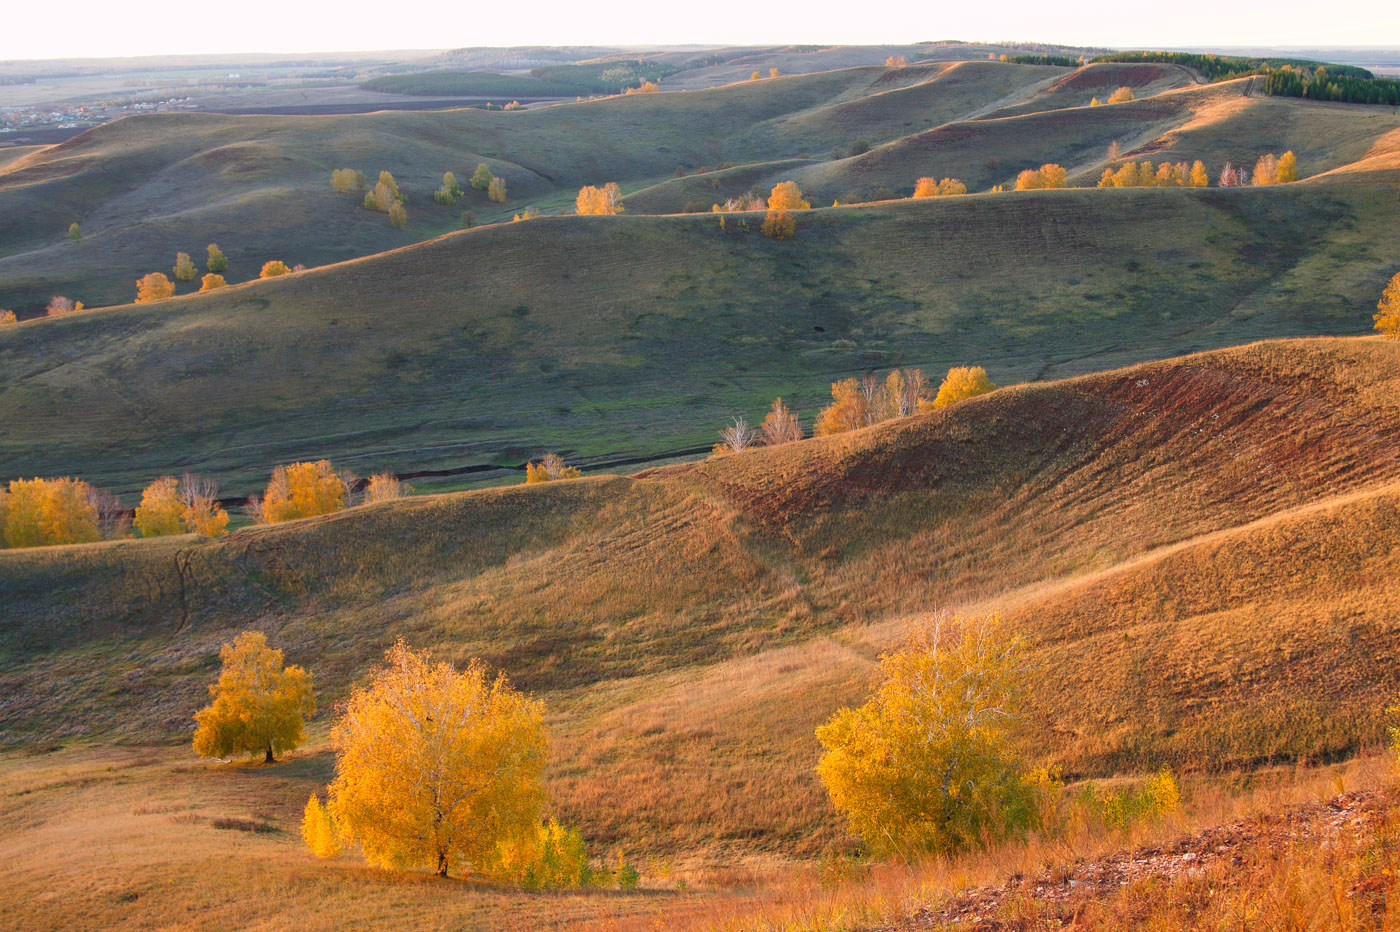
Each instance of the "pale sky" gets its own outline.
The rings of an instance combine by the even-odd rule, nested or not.
[[[1327,5],[1311,0],[1221,3],[1154,3],[1135,0],[959,2],[939,4],[904,0],[780,3],[746,0],[603,0],[595,5],[571,0],[526,0],[516,3],[442,3],[429,0],[310,2],[303,0],[231,0],[221,3],[178,0],[9,0],[0,16],[0,59],[108,57],[126,55],[438,48],[491,45],[804,44],[902,44],[921,40],[1020,41],[1141,48],[1212,46],[1400,46],[1400,0],[1351,0]]]

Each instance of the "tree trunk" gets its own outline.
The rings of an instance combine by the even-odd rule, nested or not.
[[[446,851],[439,851],[438,858],[438,863],[436,873],[438,877],[448,877],[448,861]]]
[[[275,762],[272,745],[270,741],[266,750],[265,759],[265,763],[271,763]]]

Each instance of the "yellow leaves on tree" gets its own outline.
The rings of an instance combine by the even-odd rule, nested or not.
[[[217,537],[226,534],[229,517],[226,510],[219,505],[217,498],[218,484],[212,480],[187,473],[178,481],[170,475],[154,480],[143,492],[141,503],[136,509],[134,523],[142,537],[154,537],[191,532],[207,537]]]
[[[137,291],[136,303],[143,303],[165,299],[175,295],[175,286],[163,273],[151,272],[136,281]]]
[[[832,384],[833,403],[819,414],[814,433],[818,437],[862,428],[891,418],[903,417],[915,413],[927,404],[924,396],[929,386],[920,369],[892,370],[883,382],[869,373],[860,379],[851,378]]]
[[[206,292],[225,287],[227,283],[222,275],[213,272],[205,274],[202,278],[201,283],[200,292]]]
[[[16,315],[12,310],[6,309],[0,309],[0,326],[14,324],[18,323],[18,319]]]
[[[1379,311],[1374,315],[1375,329],[1391,339],[1400,339],[1400,273],[1397,273],[1388,283],[1377,306]]]
[[[884,682],[873,697],[860,707],[842,709],[815,732],[825,751],[816,769],[837,810],[846,817],[855,833],[877,852],[907,856],[921,851],[954,852],[991,838],[1002,837],[1028,824],[1035,815],[1032,791],[1012,750],[1010,728],[1016,719],[1021,691],[1021,642],[993,616],[969,623],[937,621],[914,630],[900,650],[881,658]]]
[[[907,66],[907,61],[906,56],[902,55],[888,56],[885,62],[885,66],[889,68],[901,68]]]
[[[622,212],[620,188],[616,182],[610,182],[601,188],[590,185],[581,188],[576,199],[577,214],[582,215],[614,215]]]
[[[1067,174],[1064,168],[1054,163],[1047,163],[1037,170],[1026,170],[1019,173],[1016,183],[1016,191],[1027,190],[1062,188],[1066,187],[1067,181]]]
[[[819,413],[814,432],[814,436],[825,436],[857,429],[874,423],[871,407],[866,396],[862,393],[860,380],[849,378],[832,384],[833,403]]]
[[[488,198],[495,203],[504,203],[507,199],[507,184],[504,178],[500,177],[492,177],[487,187]]]
[[[647,80],[638,87],[625,89],[625,95],[659,93],[660,89],[659,85],[653,81]]]
[[[772,239],[785,240],[790,238],[796,234],[796,219],[786,210],[769,210],[761,226],[761,234]]]
[[[173,273],[178,280],[183,281],[193,281],[199,273],[197,268],[192,261],[190,255],[182,252],[178,252],[176,262],[173,268]]]
[[[17,479],[10,482],[4,500],[3,517],[0,526],[5,545],[14,548],[93,542],[100,539],[99,516],[93,487],[78,479],[64,477],[53,479]]]
[[[946,177],[938,181],[930,177],[922,177],[917,180],[913,195],[914,198],[921,198],[967,194],[967,188],[965,184],[956,179]]]
[[[470,186],[474,189],[480,191],[487,191],[494,176],[488,166],[484,163],[479,163],[469,181]]]
[[[1262,156],[1257,160],[1253,174],[1253,185],[1263,186],[1294,182],[1298,180],[1296,157],[1292,151],[1288,151],[1280,158],[1270,153]]]
[[[1131,101],[1135,99],[1134,94],[1131,88],[1124,86],[1117,89],[1108,97],[1106,103],[1113,104]]]
[[[333,169],[331,179],[334,190],[341,192],[357,192],[365,189],[367,182],[364,173],[360,171],[346,168]]]
[[[946,407],[966,399],[991,392],[996,388],[989,378],[984,368],[979,366],[957,367],[950,368],[933,401],[920,403],[921,409],[931,410]]]
[[[502,841],[517,838],[536,827],[543,798],[541,778],[547,755],[542,703],[513,690],[503,675],[492,679],[478,660],[459,672],[445,662],[432,662],[429,654],[411,651],[400,641],[387,654],[386,665],[375,672],[370,683],[351,695],[330,736],[336,751],[336,778],[331,785],[329,806],[333,821],[347,841],[357,841],[368,863],[385,867],[431,866],[440,877],[462,862],[484,869]]]
[[[281,260],[271,260],[263,265],[258,276],[262,279],[272,278],[290,273],[291,269]]]
[[[1203,164],[1198,159],[1193,166],[1184,161],[1174,163],[1163,161],[1154,168],[1150,160],[1140,163],[1126,162],[1117,169],[1106,168],[1097,184],[1099,188],[1118,187],[1204,187],[1209,185],[1209,177]]]
[[[784,181],[774,186],[767,201],[767,206],[770,211],[786,211],[810,209],[810,203],[804,199],[801,190],[795,181]]]
[[[206,265],[209,272],[219,274],[227,271],[229,263],[226,257],[218,245],[210,243],[207,247],[207,260]]]
[[[759,71],[756,70],[751,73],[749,80],[751,81],[755,81],[759,80],[761,76]]]
[[[327,809],[322,806],[314,792],[309,798],[305,808],[301,829],[303,840],[316,857],[325,859],[337,856],[341,851],[340,839]]]
[[[406,209],[400,201],[394,200],[389,205],[387,213],[391,226],[401,229],[406,226],[408,218]]]
[[[1198,160],[1193,163],[1189,177],[1189,187],[1204,188],[1209,186],[1209,176],[1202,161]]]
[[[486,872],[496,878],[516,883],[528,890],[563,889],[589,886],[604,880],[610,872],[596,871],[592,868],[582,836],[577,830],[551,819],[546,823],[537,824],[516,837],[503,840],[494,851]]]
[[[257,510],[260,517],[265,523],[275,523],[339,511],[345,507],[348,494],[346,482],[336,473],[328,460],[311,462],[298,462],[275,468]]]
[[[770,67],[769,72],[769,78],[776,78],[780,76],[780,70],[776,67]]]
[[[559,454],[551,452],[544,455],[539,464],[527,463],[526,468],[526,484],[554,481],[558,480],[579,478],[582,474],[578,468],[567,466]]]
[[[205,757],[223,758],[237,752],[263,753],[265,762],[274,762],[275,754],[294,749],[304,738],[304,720],[315,713],[311,674],[300,666],[283,667],[283,651],[269,647],[262,632],[246,631],[220,649],[222,668],[218,681],[209,688],[214,701],[195,715],[197,727],[193,740],[194,751]]]

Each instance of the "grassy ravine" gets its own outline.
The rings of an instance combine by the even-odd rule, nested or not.
[[[1368,332],[1375,297],[1400,260],[1394,193],[1382,186],[1336,182],[1234,190],[1071,190],[913,201],[803,213],[795,240],[777,243],[710,217],[560,217],[469,231],[375,257],[201,295],[20,324],[0,334],[0,477],[76,474],[129,498],[160,474],[192,468],[220,479],[227,495],[259,492],[273,466],[296,459],[326,457],[365,474],[519,462],[554,448],[578,462],[704,447],[734,414],[757,420],[774,396],[783,395],[810,423],[835,378],[902,365],[921,366],[934,378],[952,365],[981,364],[1002,384],[1054,377],[1274,336]]]
[[[196,872],[203,857],[233,857],[228,879],[202,882],[197,897],[212,904],[258,875],[289,887],[288,917],[322,895],[352,907],[399,881],[340,862],[324,869],[294,855],[296,808],[329,771],[322,719],[310,748],[287,767],[249,770],[193,763],[183,745],[224,639],[257,626],[315,673],[321,707],[332,708],[396,636],[455,660],[480,655],[549,703],[553,748],[550,785],[557,810],[600,844],[692,866],[734,864],[746,857],[812,857],[843,836],[814,777],[814,724],[870,688],[876,654],[896,641],[907,617],[935,610],[1001,611],[1025,630],[1034,645],[1027,752],[1074,775],[1103,775],[1169,764],[1189,770],[1341,757],[1381,738],[1384,706],[1400,685],[1400,590],[1393,573],[1400,533],[1400,345],[1370,338],[1268,342],[1043,385],[1005,389],[945,411],[840,436],[640,474],[416,498],[203,542],[188,538],[1,552],[0,732],[11,748],[0,769],[33,790],[3,802],[12,833],[0,885],[21,886],[31,850],[81,850],[53,833],[81,833],[52,808],[101,805],[114,833],[140,832],[123,812],[157,813],[162,849],[127,863],[100,889],[74,889],[50,915],[107,916],[125,890],[148,891],[168,867]],[[212,846],[208,817],[242,813],[282,831]],[[512,910],[513,897],[485,891],[453,909]],[[377,914],[411,923],[414,913],[387,892]],[[176,744],[144,753],[105,748]]]

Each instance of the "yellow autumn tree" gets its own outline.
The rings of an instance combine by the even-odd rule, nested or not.
[[[527,463],[526,468],[526,483],[528,484],[578,478],[582,475],[580,470],[566,465],[564,459],[559,454],[551,452],[544,454],[539,464]]]
[[[213,272],[205,274],[202,278],[201,283],[200,292],[206,292],[225,287],[227,283],[222,275]]]
[[[814,436],[827,436],[864,427],[869,423],[870,405],[861,391],[860,380],[853,378],[849,378],[832,384],[833,403],[819,413],[814,430]]]
[[[930,177],[922,177],[917,180],[914,192],[912,196],[916,198],[934,197],[967,194],[967,188],[965,184],[956,179],[946,177],[937,181]]]
[[[774,186],[767,201],[767,206],[770,211],[782,211],[805,210],[810,208],[810,203],[804,199],[801,190],[795,181],[784,181]]]
[[[488,198],[492,201],[498,203],[503,203],[508,199],[507,190],[507,184],[504,178],[500,177],[493,177],[490,181],[488,187]]]
[[[1296,182],[1298,178],[1297,160],[1295,155],[1291,150],[1286,152],[1279,159],[1276,171],[1276,181],[1281,184]]]
[[[198,270],[192,261],[189,254],[182,252],[178,252],[175,264],[173,268],[173,273],[176,279],[182,281],[192,281],[198,276]]]
[[[175,295],[175,286],[163,273],[151,272],[136,281],[137,291],[136,303],[143,303],[165,299]]]
[[[902,55],[893,55],[886,58],[885,66],[891,68],[901,68],[907,66],[907,57]]]
[[[1390,339],[1400,339],[1400,273],[1396,273],[1388,283],[1377,306],[1379,311],[1373,316],[1374,328]]]
[[[938,409],[949,406],[966,399],[991,392],[996,388],[989,378],[984,368],[979,366],[971,367],[952,367],[948,372],[932,402],[920,402],[920,409],[925,410]]]
[[[1019,173],[1016,183],[1016,190],[1028,190],[1058,188],[1064,188],[1067,183],[1067,174],[1065,169],[1056,163],[1047,163],[1039,169],[1026,170]]]
[[[875,852],[909,857],[920,852],[954,852],[1012,834],[1029,825],[1035,816],[1034,796],[1010,740],[1022,698],[1022,642],[994,616],[966,622],[938,620],[915,627],[900,649],[881,658],[884,681],[872,698],[858,708],[843,708],[815,731],[824,751],[816,769],[836,808],[847,818],[853,831]]]
[[[6,309],[0,309],[0,325],[9,325],[18,323],[18,319],[16,315],[12,310]]]
[[[1117,89],[1108,97],[1106,103],[1113,104],[1131,101],[1135,99],[1134,94],[1131,88],[1124,86]]]
[[[267,262],[262,266],[259,276],[262,279],[276,277],[290,273],[291,269],[281,260],[272,260]]]
[[[295,749],[304,739],[304,722],[316,712],[311,674],[300,666],[283,666],[283,651],[269,647],[264,633],[246,630],[231,643],[225,643],[220,650],[222,668],[217,682],[209,687],[213,702],[195,715],[197,727],[193,740],[194,750],[203,757],[223,758],[242,751],[253,756],[262,753],[266,763],[274,762],[276,754]]]
[[[1265,186],[1278,184],[1278,172],[1279,160],[1274,154],[1270,153],[1261,156],[1257,161],[1252,176],[1252,183],[1257,186]]]
[[[142,538],[173,535],[185,533],[184,514],[184,505],[179,495],[177,480],[172,476],[164,476],[150,483],[143,491],[140,504],[136,508],[133,523]]]
[[[761,76],[759,71],[753,71],[750,76],[749,80],[754,81],[759,80]]]
[[[413,652],[401,641],[388,651],[385,665],[374,672],[371,681],[350,696],[330,736],[336,753],[336,777],[329,789],[331,817],[345,840],[357,842],[367,861],[377,866],[404,868],[427,866],[443,877],[457,864],[486,867],[502,841],[519,837],[535,828],[543,801],[542,775],[547,747],[543,704],[514,690],[504,676],[491,677],[478,660],[459,671],[424,652]]]
[[[96,490],[86,482],[70,477],[49,479],[17,479],[10,482],[6,499],[3,534],[6,546],[15,548],[92,542],[101,539],[98,510],[94,500]]]
[[[408,219],[406,209],[401,202],[396,200],[390,203],[387,213],[390,224],[396,228],[403,229],[406,225]]]
[[[576,199],[577,213],[581,215],[614,215],[622,212],[620,201],[620,187],[613,181],[601,188],[590,185],[581,188]]]
[[[770,67],[769,72],[769,78],[776,78],[780,76],[780,70],[776,67]]]
[[[339,835],[326,808],[322,806],[317,796],[313,793],[309,798],[305,808],[301,828],[303,840],[316,857],[325,859],[337,856],[342,851]]]
[[[348,494],[346,483],[335,471],[328,460],[280,465],[275,468],[257,509],[259,515],[265,523],[275,523],[334,512],[345,508]]]
[[[1202,161],[1198,160],[1193,163],[1189,177],[1190,187],[1204,188],[1209,186],[1209,176]]]

